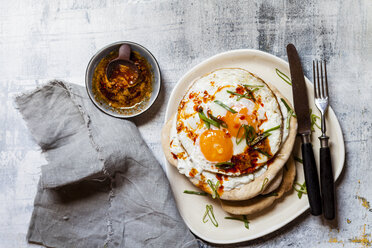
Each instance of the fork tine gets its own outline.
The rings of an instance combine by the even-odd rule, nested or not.
[[[324,75],[325,83],[323,86],[325,95],[325,97],[327,97],[329,96],[328,92],[328,88],[327,73],[326,66],[326,62],[324,59],[324,69],[325,77]]]
[[[319,97],[317,95],[317,86],[316,82],[317,82],[316,78],[315,65],[315,60],[313,60],[313,76],[314,90],[314,94],[315,98]]]
[[[319,99],[320,95],[320,80],[319,75],[320,77],[319,72],[319,64],[317,60],[316,62],[316,71],[317,85],[316,84],[317,90],[317,96]]]
[[[319,86],[320,93],[320,97],[323,98],[324,98],[324,87],[323,72],[323,64],[321,60],[320,63],[320,88]]]

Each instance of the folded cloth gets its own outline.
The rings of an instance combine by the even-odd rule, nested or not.
[[[43,166],[27,237],[29,242],[41,244],[48,247],[198,247],[198,242],[185,225],[179,215],[167,180],[161,167],[141,137],[137,128],[131,121],[114,118],[103,113],[94,106],[83,87],[58,81],[53,81],[31,92],[16,97],[16,105],[23,116],[32,135],[45,154],[48,164]]]

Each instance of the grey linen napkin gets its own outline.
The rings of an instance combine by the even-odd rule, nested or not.
[[[39,183],[32,216],[27,236],[28,241],[50,247],[198,247],[198,242],[186,227],[179,215],[166,177],[161,167],[141,137],[137,127],[130,121],[113,118],[104,114],[95,107],[88,97],[85,88],[79,86],[58,81],[53,81],[33,91],[16,97],[16,104],[35,140],[45,154],[48,164],[42,166],[42,173]]]

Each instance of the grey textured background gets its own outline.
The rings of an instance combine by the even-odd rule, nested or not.
[[[360,1],[232,1],[117,1],[113,0],[91,1],[87,0],[53,1],[10,1],[0,0],[0,190],[0,247],[28,247],[25,236],[33,206],[33,201],[40,172],[40,165],[46,162],[37,146],[32,140],[26,127],[18,112],[14,109],[13,96],[55,78],[83,85],[86,65],[93,54],[102,47],[114,41],[129,40],[142,44],[154,54],[160,65],[163,77],[163,87],[159,98],[148,114],[135,120],[142,134],[159,161],[163,162],[160,144],[160,129],[162,125],[167,101],[171,91],[177,81],[188,69],[211,56],[230,49],[251,48],[266,51],[287,60],[285,50],[286,43],[292,42],[296,45],[302,58],[306,74],[311,78],[311,61],[316,58],[325,58],[330,62],[328,67],[332,106],[338,117],[343,130],[346,148],[346,158],[345,169],[337,184],[338,210],[338,221],[328,224],[319,218],[313,217],[307,212],[285,227],[272,234],[247,244],[257,247],[356,247],[371,246],[372,210],[364,206],[360,196],[372,201],[371,176],[372,147],[367,141],[371,141],[372,67],[372,0]]]

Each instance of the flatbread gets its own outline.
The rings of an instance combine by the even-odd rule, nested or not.
[[[263,193],[266,189],[276,177],[287,161],[290,156],[295,140],[297,132],[297,119],[293,117],[290,120],[288,136],[266,171],[260,176],[256,178],[252,181],[238,188],[228,191],[224,191],[220,196],[220,200],[239,201],[251,199]],[[163,128],[162,133],[162,144],[164,153],[169,163],[176,167],[177,167],[177,161],[170,152],[170,131],[172,127],[172,119],[176,117],[174,115],[166,124]],[[207,183],[199,181],[198,179],[187,177],[193,184],[209,194],[213,194]],[[278,99],[283,98],[292,109],[293,108],[288,100],[273,86],[267,83]]]
[[[293,183],[296,175],[296,171],[295,162],[292,156],[288,159],[286,166],[283,170],[284,172],[283,179],[279,188],[272,193],[268,195],[264,196],[258,196],[252,199],[247,200],[243,201],[227,201],[221,200],[221,206],[223,210],[229,213],[236,215],[251,215],[259,212],[267,208],[273,204],[277,199],[281,198],[284,194],[292,189]]]
[[[170,150],[170,131],[172,127],[173,120],[176,116],[176,114],[174,114],[167,122],[162,129],[161,134],[161,142],[164,154],[166,158],[169,163],[177,168],[177,160],[172,154]]]

